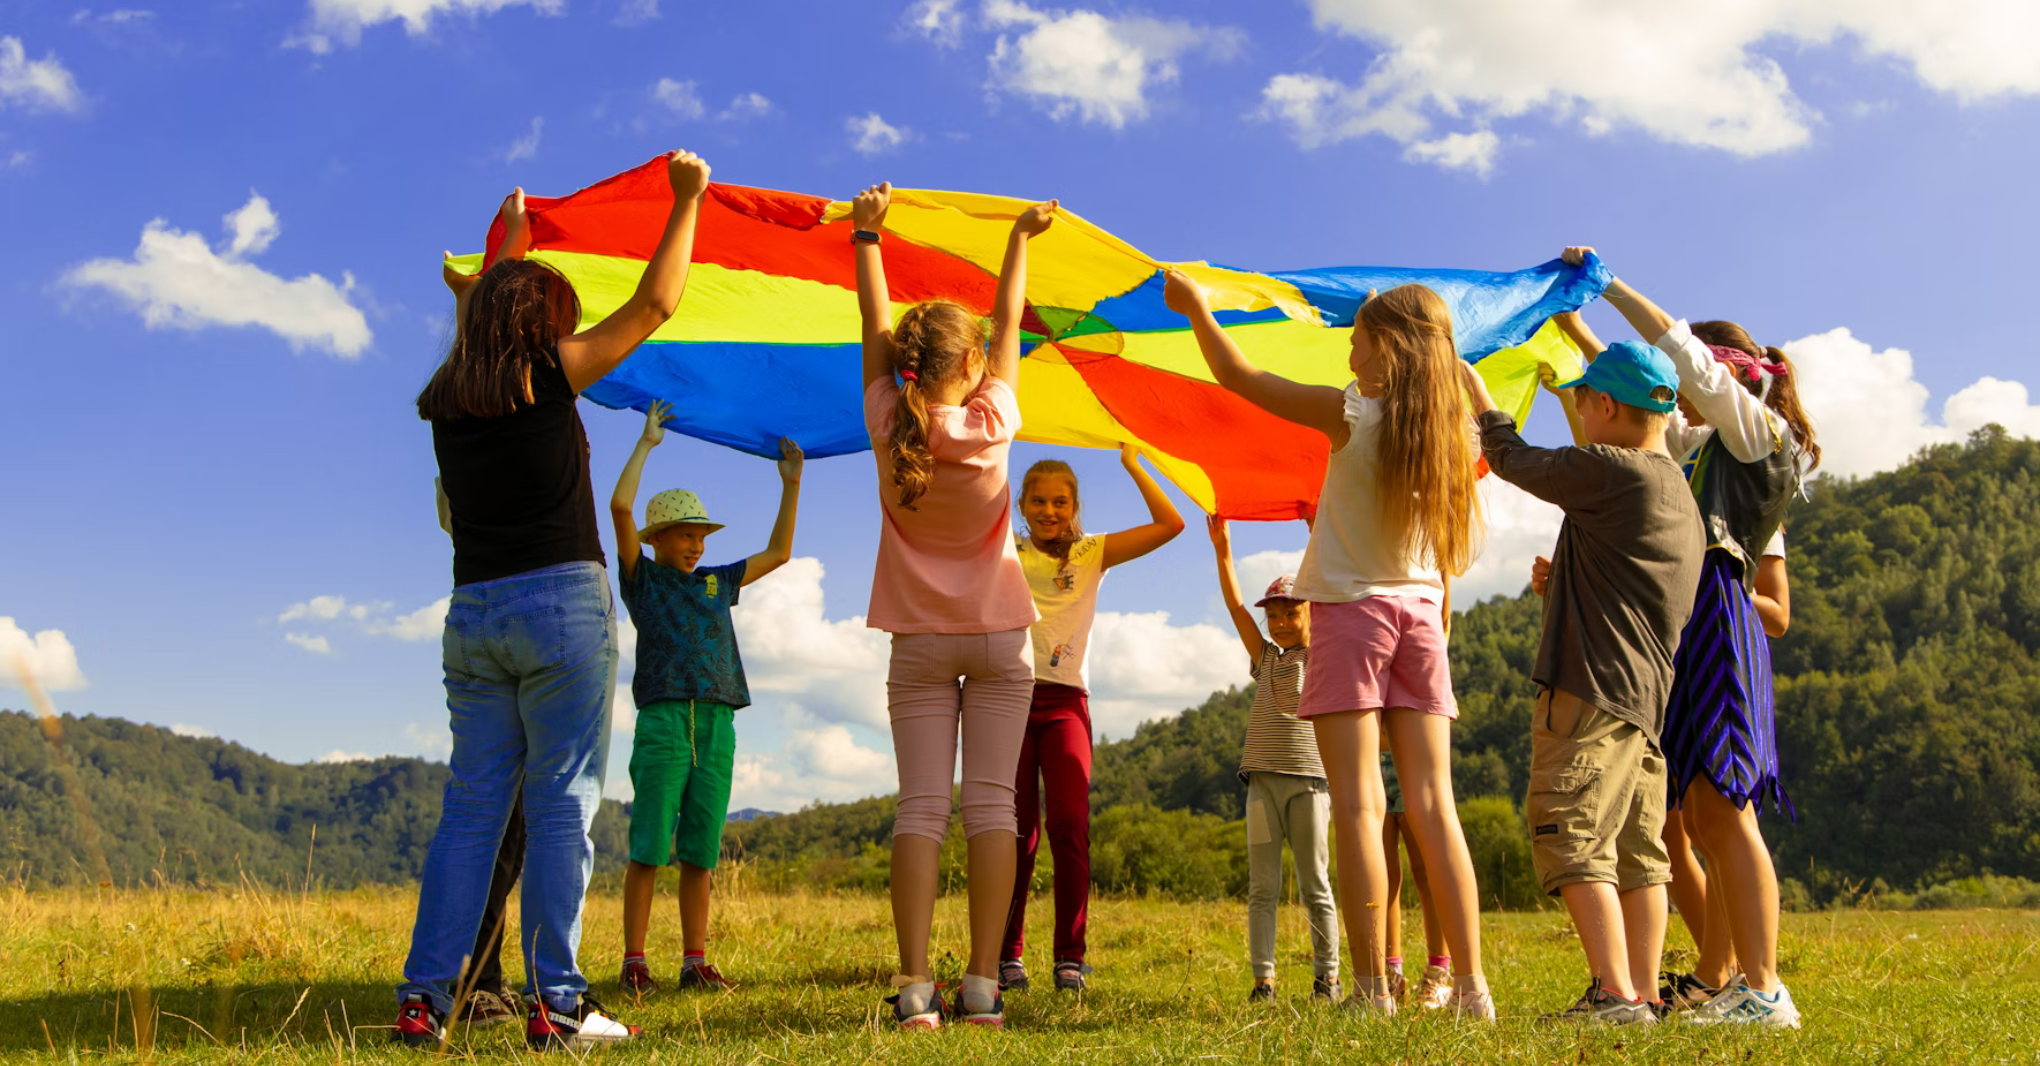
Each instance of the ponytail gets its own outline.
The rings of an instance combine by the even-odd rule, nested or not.
[[[945,384],[968,372],[972,359],[982,360],[986,330],[983,321],[959,305],[943,299],[915,305],[902,315],[893,332],[894,354],[893,370],[900,378],[892,429],[887,442],[900,507],[913,510],[916,501],[930,490],[934,474],[934,459],[929,445],[926,388],[932,384]]]

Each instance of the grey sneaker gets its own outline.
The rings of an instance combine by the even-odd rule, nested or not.
[[[1342,998],[1342,987],[1337,975],[1328,975],[1320,974],[1314,976],[1311,997],[1313,1001],[1336,1003]]]
[[[1002,990],[1026,990],[1029,986],[1029,979],[1023,962],[1018,959],[1001,961],[999,969],[999,979]]]
[[[1086,977],[1093,969],[1086,964],[1075,960],[1060,960],[1055,965],[1053,973],[1054,988],[1059,991],[1083,991],[1087,984]]]
[[[1797,1029],[1802,1025],[1801,1016],[1785,987],[1781,983],[1776,992],[1768,995],[1758,992],[1739,982],[1731,988],[1724,990],[1707,1003],[1683,1016],[1688,1025],[1744,1025],[1768,1028]]]
[[[1542,1021],[1585,1023],[1614,1025],[1655,1024],[1657,1020],[1649,1005],[1640,999],[1634,1000],[1625,999],[1602,987],[1600,979],[1595,977],[1579,1000],[1565,1010],[1541,1015]]]

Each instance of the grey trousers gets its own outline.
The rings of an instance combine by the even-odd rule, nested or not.
[[[1283,842],[1288,841],[1294,860],[1299,896],[1309,918],[1315,959],[1314,974],[1335,978],[1339,971],[1339,926],[1335,900],[1328,876],[1329,793],[1325,780],[1286,774],[1257,772],[1249,774],[1246,820],[1249,858],[1248,935],[1251,962],[1256,979],[1275,977],[1277,910],[1283,883]]]

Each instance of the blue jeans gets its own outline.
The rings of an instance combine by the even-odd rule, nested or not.
[[[450,1012],[482,919],[498,847],[521,787],[528,835],[523,877],[522,938],[527,976],[524,994],[572,1010],[588,986],[576,963],[583,903],[594,861],[589,829],[601,801],[618,653],[615,616],[606,571],[600,563],[580,561],[455,588],[443,636],[443,659],[453,744],[444,807],[424,868],[417,917],[399,996],[422,992],[441,1012]]]

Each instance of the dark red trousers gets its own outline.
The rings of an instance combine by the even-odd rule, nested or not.
[[[1089,843],[1089,793],[1092,765],[1092,734],[1087,695],[1081,688],[1037,681],[1019,759],[1016,800],[1018,857],[1015,886],[1001,959],[1022,959],[1026,905],[1044,822],[1052,854],[1055,908],[1054,961],[1084,961],[1089,890],[1091,883]]]

